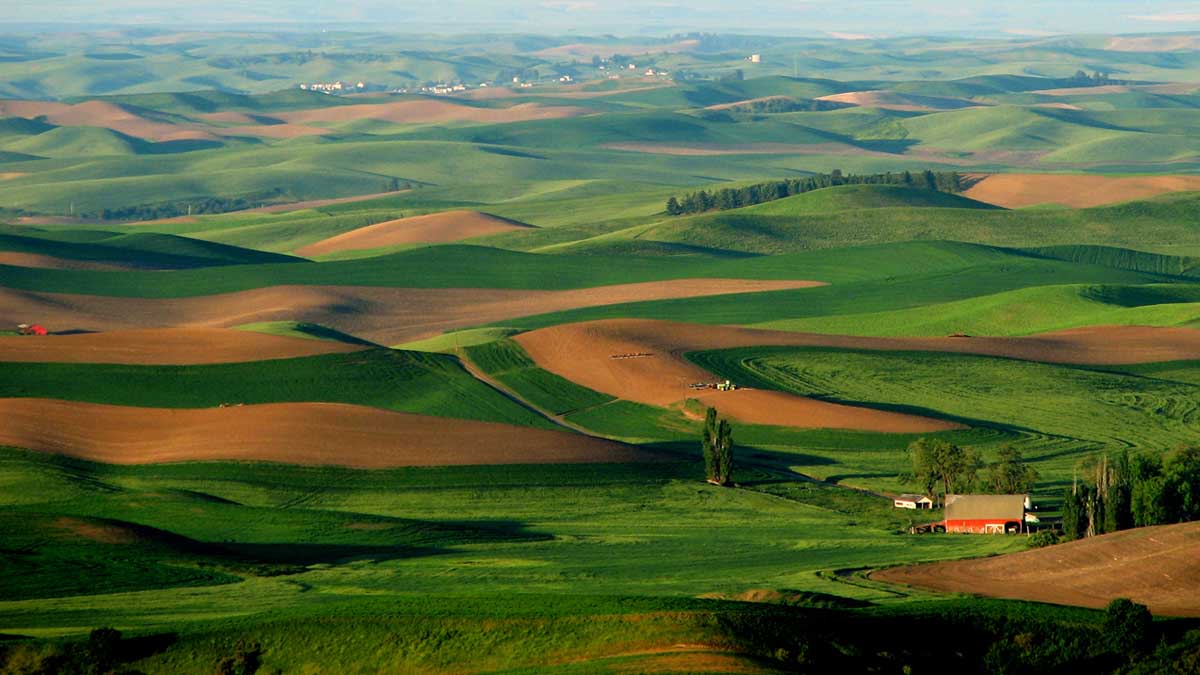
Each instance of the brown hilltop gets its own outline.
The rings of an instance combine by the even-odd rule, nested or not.
[[[1128,598],[1148,606],[1154,614],[1174,616],[1200,616],[1200,522],[1139,528],[1038,549],[989,558],[952,561],[887,569],[873,573],[871,578],[941,591],[1099,608],[1116,598]]]
[[[454,210],[387,221],[352,230],[305,246],[294,252],[300,256],[311,257],[346,251],[363,250],[416,243],[432,243],[451,242],[486,235],[529,228],[527,225],[481,212],[466,210]]]
[[[369,468],[423,466],[656,461],[659,457],[630,446],[578,434],[493,423],[401,413],[362,406],[325,403],[283,403],[199,409],[165,409],[130,407],[41,399],[0,399],[0,444],[109,463],[138,464],[203,461],[265,461],[309,465],[330,465]]]

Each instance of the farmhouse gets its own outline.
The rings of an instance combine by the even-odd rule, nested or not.
[[[933,499],[927,496],[914,494],[902,494],[894,499],[894,508],[917,509],[932,509],[934,504]]]
[[[1029,499],[1027,495],[958,495],[950,494],[945,497],[945,531],[963,533],[990,534],[1019,533],[1023,531]]]

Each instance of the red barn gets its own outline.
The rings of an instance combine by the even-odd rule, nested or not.
[[[38,324],[29,325],[23,324],[19,328],[20,334],[25,335],[45,336],[48,335],[48,330],[44,327]]]
[[[947,532],[986,534],[1018,533],[1023,532],[1028,495],[947,495],[945,501],[945,528]]]

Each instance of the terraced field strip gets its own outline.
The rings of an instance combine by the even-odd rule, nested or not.
[[[1200,175],[1111,176],[1074,174],[991,174],[983,176],[963,194],[972,199],[1009,208],[1016,208],[1047,204],[1055,204],[1075,208],[1087,208],[1129,201],[1146,199],[1173,192],[1200,191]]]
[[[912,351],[896,352],[820,347],[745,347],[693,353],[691,359],[721,374],[750,384],[835,402],[854,402],[890,410],[902,410],[1007,432],[1026,449],[1026,457],[1035,461],[1044,481],[1069,481],[1078,461],[1106,449],[1125,448],[1160,453],[1185,442],[1200,440],[1196,425],[1200,416],[1197,362],[1176,362],[1156,373],[1144,367],[1090,366],[1042,363],[978,355]]]
[[[682,353],[724,340],[755,339],[755,332],[660,322],[598,322],[555,327],[518,335],[515,339],[541,368],[585,387],[630,401],[664,407],[678,406],[691,399],[719,408],[721,412],[741,421],[757,424],[910,433],[943,431],[962,427],[955,423],[890,412],[829,403],[774,391],[744,389],[719,391],[713,386],[715,375],[684,360]],[[621,358],[626,355],[640,355],[636,358]]]
[[[1034,550],[993,557],[890,568],[872,573],[874,579],[941,591],[1098,608],[1117,598],[1127,598],[1146,605],[1157,615],[1200,617],[1200,523],[1194,523],[1138,528]]]
[[[655,461],[659,457],[632,447],[578,434],[482,422],[431,417],[342,404],[316,403],[267,404],[198,409],[164,409],[129,407],[40,399],[0,399],[0,415],[6,422],[0,430],[0,444],[111,463],[130,464],[231,460],[373,468],[417,466],[631,462]]]
[[[0,337],[0,362],[83,363],[138,364],[145,365],[194,364],[243,362],[361,351],[365,346],[330,341],[305,339],[225,329],[196,327],[130,330],[36,337],[24,336]]]
[[[278,286],[226,294],[181,298],[127,298],[0,289],[0,315],[34,317],[54,330],[111,330],[165,326],[235,326],[251,323],[289,320],[324,325],[381,344],[397,344],[435,336],[447,331],[544,312],[668,298],[684,298],[815,287],[824,284],[811,281],[724,279],[680,279],[556,291],[465,288],[386,288],[355,286]]]

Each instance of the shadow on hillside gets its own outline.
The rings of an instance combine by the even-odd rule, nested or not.
[[[178,641],[179,637],[177,633],[168,632],[127,638],[122,639],[120,643],[120,661],[126,663],[134,663],[166,651]]]
[[[385,522],[363,524],[362,535],[371,541],[367,543],[307,543],[293,542],[249,543],[227,542],[216,544],[225,555],[249,565],[284,566],[281,570],[262,569],[255,572],[269,574],[286,574],[311,565],[364,560],[380,561],[440,555],[452,552],[453,547],[466,544],[535,542],[553,539],[549,534],[529,531],[525,522],[508,520],[490,521],[424,522],[420,524],[431,529],[416,532]],[[394,538],[396,543],[387,543],[388,538]]]
[[[832,474],[826,477],[824,482],[833,485],[839,485],[843,480],[860,479],[892,479],[896,478],[896,473],[878,472],[871,472],[869,473],[856,473]]]
[[[919,142],[912,139],[877,139],[875,140],[853,140],[852,144],[865,150],[893,154],[903,154],[907,153],[909,149]]]

